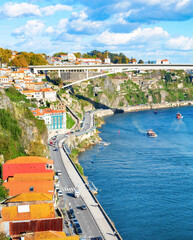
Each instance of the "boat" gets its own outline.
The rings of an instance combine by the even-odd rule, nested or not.
[[[147,130],[147,136],[154,138],[158,136],[157,135],[155,132],[154,133],[152,129],[148,129],[150,130]]]
[[[157,114],[159,112],[155,111],[154,110],[154,114]]]
[[[184,117],[178,112],[176,115],[177,120],[178,119],[182,119]]]

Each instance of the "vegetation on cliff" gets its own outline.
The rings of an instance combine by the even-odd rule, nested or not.
[[[29,101],[28,99],[14,88],[10,88],[5,90],[5,92],[1,92],[0,99],[2,103],[0,111],[0,155],[3,155],[5,161],[19,156],[26,155],[46,156],[48,152],[47,151],[47,129],[45,124],[43,120],[39,120],[34,117],[29,108],[30,107],[34,106],[34,103]]]

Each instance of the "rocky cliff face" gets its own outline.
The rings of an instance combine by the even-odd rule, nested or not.
[[[8,112],[9,112],[11,116],[17,123],[21,130],[21,135],[18,141],[20,142],[20,146],[19,148],[23,147],[24,153],[25,154],[29,155],[42,156],[48,156],[49,154],[47,147],[47,143],[48,139],[47,129],[45,125],[42,121],[36,119],[31,115],[30,114],[29,110],[26,106],[24,107],[25,103],[23,102],[15,103],[17,102],[12,102],[6,95],[4,91],[0,89],[0,109],[4,109]],[[16,157],[17,155],[17,148],[13,150],[14,154],[14,155],[10,153],[10,154],[3,152],[5,148],[5,142],[4,145],[1,150],[1,144],[0,147],[0,154],[2,154],[6,155],[5,159],[5,160],[9,160],[7,158]],[[9,134],[8,130],[3,129],[0,122],[0,134],[5,135],[5,132],[9,137]],[[14,142],[14,146],[18,145]],[[9,145],[9,142],[6,143]],[[11,141],[13,141],[12,138]]]

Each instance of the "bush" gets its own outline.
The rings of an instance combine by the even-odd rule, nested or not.
[[[31,102],[27,99],[26,100],[26,96],[22,94],[18,91],[17,91],[15,87],[10,87],[12,88],[5,89],[5,92],[8,97],[9,97],[12,102],[18,102],[23,101],[27,103]]]

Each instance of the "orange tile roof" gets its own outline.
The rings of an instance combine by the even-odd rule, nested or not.
[[[20,181],[16,182],[8,181],[9,182],[4,182],[3,184],[8,190],[9,188],[9,195],[11,196],[15,196],[22,193],[28,193],[30,192],[30,188],[33,187],[33,192],[38,193],[44,193],[54,195],[54,182],[52,181]]]
[[[14,174],[14,177],[9,177],[8,180],[10,182],[15,182],[32,181],[53,181],[54,176],[54,172],[49,172],[51,173],[43,173],[45,174],[39,173],[18,173]]]
[[[40,92],[37,90],[31,89],[28,89],[24,90],[21,92],[25,94],[25,93],[29,93]]]
[[[16,221],[27,220],[44,219],[55,218],[55,212],[54,207],[52,203],[48,203],[46,204],[40,204],[28,205],[24,205],[9,207],[4,207],[1,212],[2,217],[4,222],[9,221]],[[22,206],[29,206],[29,211],[27,212],[18,212],[19,208],[22,208]]]
[[[51,231],[46,231],[44,232],[40,232],[30,233],[26,234],[24,239],[27,240],[53,240],[51,239],[58,240],[78,240],[80,239],[78,235],[70,236],[65,236],[67,235],[63,232]]]
[[[53,160],[46,158],[34,156],[24,156],[20,157],[17,157],[17,158],[6,161],[4,164],[10,164],[25,163],[27,164],[32,163],[44,163],[53,164]]]
[[[52,195],[43,193],[37,193],[31,192],[29,193],[22,193],[7,200],[6,203],[22,202],[26,202],[41,201],[52,201]]]
[[[40,92],[56,92],[56,91],[50,88],[43,88],[45,89],[41,89]]]
[[[63,113],[66,111],[62,110],[54,110],[50,108],[43,109],[39,109],[39,108],[35,110],[32,110],[32,113],[36,116],[43,116],[45,114],[52,114],[59,113]]]

